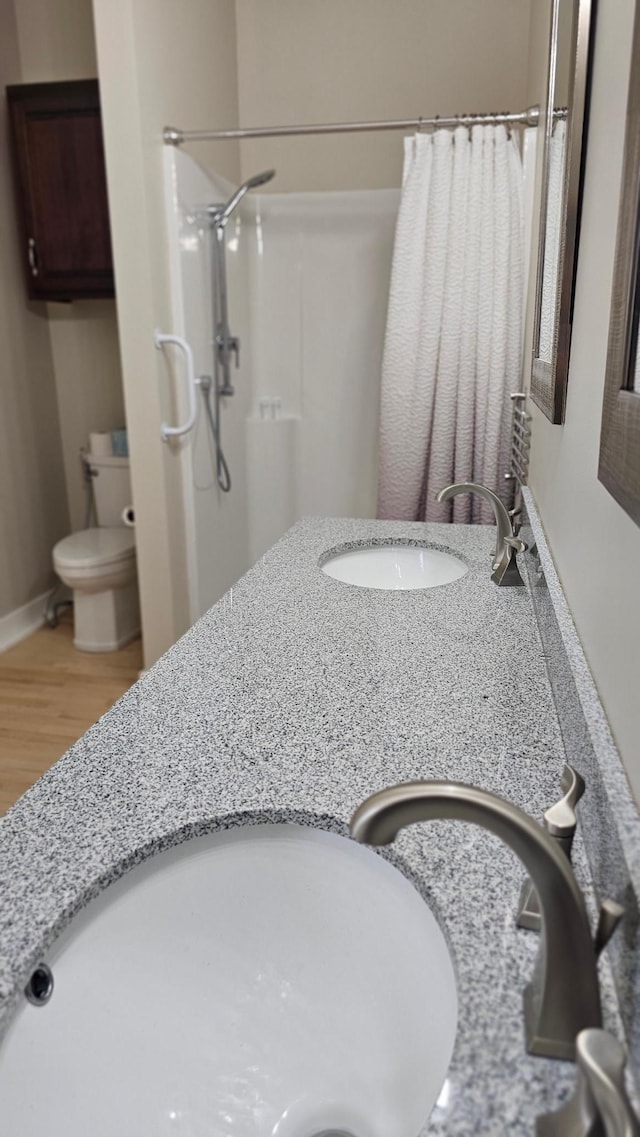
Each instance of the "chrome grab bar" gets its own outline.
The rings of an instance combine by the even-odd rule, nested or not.
[[[154,332],[154,342],[157,349],[161,350],[164,345],[168,343],[178,347],[184,353],[186,368],[186,377],[189,412],[187,420],[179,426],[172,427],[164,422],[161,425],[161,438],[166,443],[170,438],[182,436],[190,432],[195,424],[197,411],[193,354],[190,346],[184,338],[176,335],[161,333],[158,328]]]

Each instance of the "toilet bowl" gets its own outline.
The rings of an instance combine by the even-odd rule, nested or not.
[[[92,475],[98,527],[82,530],[60,540],[53,549],[54,569],[62,581],[73,591],[74,613],[74,646],[82,651],[101,652],[114,651],[124,646],[139,634],[140,624],[136,569],[135,530],[123,523],[122,517],[130,502],[128,459],[113,457],[95,457],[90,455],[86,458]]]

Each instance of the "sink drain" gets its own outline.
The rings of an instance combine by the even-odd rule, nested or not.
[[[25,995],[28,1001],[33,1005],[39,1007],[46,1005],[52,995],[54,986],[54,979],[50,968],[44,963],[40,963],[33,972],[25,988]]]
[[[324,1129],[311,1135],[311,1137],[355,1137],[352,1133],[345,1130],[341,1130],[329,1129],[331,1130]]]

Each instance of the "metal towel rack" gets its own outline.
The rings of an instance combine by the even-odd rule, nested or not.
[[[510,397],[513,402],[513,417],[510,468],[504,480],[517,482],[519,486],[527,485],[531,432],[530,427],[531,415],[527,413],[525,407],[527,392],[512,393]]]

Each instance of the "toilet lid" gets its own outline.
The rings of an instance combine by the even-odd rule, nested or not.
[[[122,527],[89,528],[75,533],[59,541],[54,548],[53,555],[58,564],[72,568],[98,568],[132,558],[135,554],[135,534],[131,528]]]

